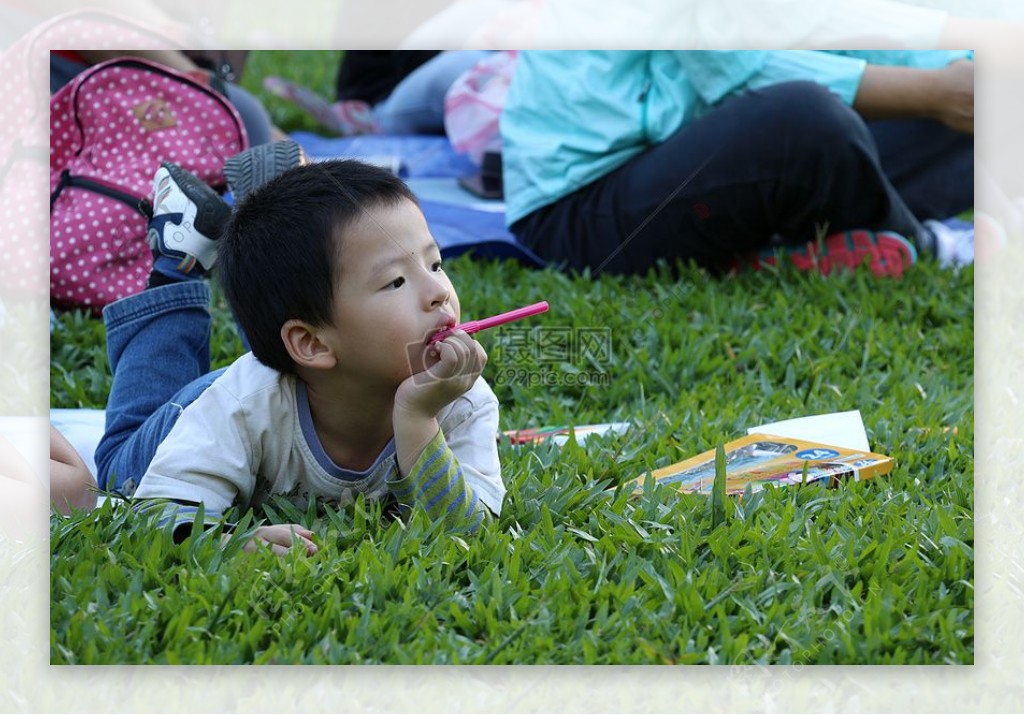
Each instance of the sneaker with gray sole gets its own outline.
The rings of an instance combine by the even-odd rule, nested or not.
[[[931,220],[926,220],[922,223],[935,239],[935,256],[941,266],[945,267],[958,268],[972,264],[974,260],[974,223],[953,218],[945,221]]]
[[[300,145],[293,140],[285,140],[276,142],[254,146],[229,158],[225,164],[225,174],[236,205],[245,199],[248,195],[268,181],[289,169],[305,164],[308,160]]]
[[[217,240],[225,223],[230,216],[230,207],[213,189],[191,173],[170,162],[164,162],[154,175],[154,196],[147,238],[155,258],[155,266],[165,266],[173,273],[188,274],[193,272],[204,273],[214,266],[217,254]]]

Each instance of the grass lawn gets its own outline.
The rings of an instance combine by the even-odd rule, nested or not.
[[[408,522],[382,520],[379,506],[363,503],[336,512],[300,514],[279,501],[254,518],[303,522],[319,535],[318,556],[240,553],[242,531],[223,549],[216,529],[179,545],[115,501],[88,515],[51,519],[51,662],[56,663],[637,663],[974,663],[974,270],[954,273],[925,262],[899,281],[874,279],[868,270],[826,278],[785,269],[716,281],[685,267],[677,279],[664,272],[634,278],[580,277],[461,258],[447,263],[467,317],[482,317],[540,300],[549,300],[552,310],[527,324],[555,334],[599,336],[608,351],[572,350],[551,360],[540,350],[515,350],[516,340],[539,341],[539,334],[510,326],[479,335],[491,358],[485,373],[502,403],[502,428],[622,420],[635,425],[626,435],[593,439],[582,446],[499,447],[508,491],[501,518],[472,539],[443,532],[416,515]],[[632,500],[619,484],[739,436],[760,422],[860,408],[874,449],[897,459],[892,475],[835,489],[774,489],[732,506],[716,527],[710,500],[658,488]],[[104,407],[110,381],[101,322],[67,312],[52,335],[51,407]],[[262,73],[287,73],[329,94],[338,53],[310,53],[311,61],[255,52],[246,71],[246,85],[255,88]],[[221,300],[213,341],[215,365],[230,363],[241,347]],[[294,117],[268,100],[281,127],[300,128]]]

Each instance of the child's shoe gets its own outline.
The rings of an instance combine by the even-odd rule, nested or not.
[[[941,266],[957,268],[972,264],[974,260],[974,224],[969,222],[954,218],[945,221],[927,220],[923,222],[925,229],[930,232],[934,240],[934,249],[936,258]]]
[[[293,140],[284,140],[268,144],[256,145],[229,158],[225,164],[225,173],[229,187],[236,205],[246,198],[250,193],[271,179],[291,168],[305,164],[308,160],[300,145]]]
[[[189,172],[170,162],[164,162],[155,174],[153,203],[147,238],[154,255],[154,271],[172,280],[184,280],[203,276],[214,265],[217,255],[217,241],[224,225],[230,216],[230,207],[213,189]]]
[[[800,246],[791,246],[765,250],[745,256],[737,260],[733,266],[735,272],[749,267],[755,271],[769,265],[775,265],[780,257],[787,257],[797,269],[805,271],[816,271],[828,276],[833,270],[846,269],[855,269],[869,259],[868,266],[877,277],[901,277],[906,269],[917,262],[917,252],[913,244],[902,235],[889,231],[852,230],[829,235],[821,241],[812,241]]]

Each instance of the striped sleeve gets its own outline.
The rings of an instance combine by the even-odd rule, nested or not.
[[[444,521],[448,525],[475,532],[485,520],[490,520],[490,512],[464,477],[463,471],[457,459],[445,440],[442,430],[438,430],[437,434],[425,447],[407,476],[387,483],[404,513],[416,506],[424,509],[432,519]]]

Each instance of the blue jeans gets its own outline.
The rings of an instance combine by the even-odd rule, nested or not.
[[[96,450],[97,480],[101,489],[130,496],[134,492],[160,444],[169,432],[184,408],[198,397],[223,370],[210,372],[210,351],[211,317],[209,312],[210,290],[204,281],[185,281],[143,291],[108,305],[103,312],[106,330],[108,357],[114,378],[106,410],[105,432]]]
[[[444,98],[447,91],[459,76],[492,52],[463,50],[442,52],[417,68],[400,82],[387,98],[374,106],[374,113],[384,134],[402,135],[415,134],[444,134]]]

